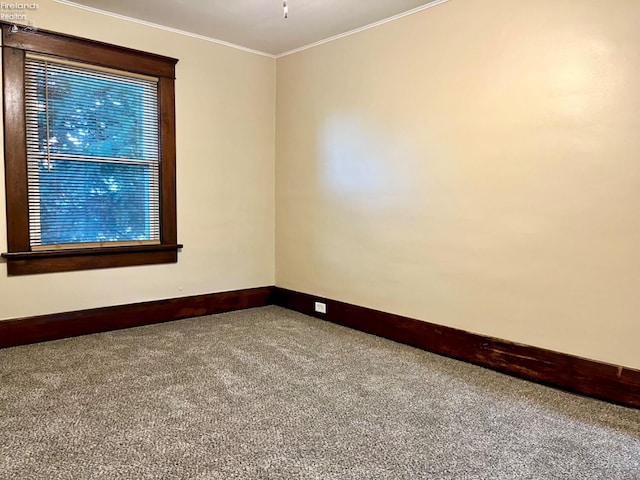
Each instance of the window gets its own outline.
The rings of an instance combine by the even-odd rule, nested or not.
[[[9,274],[39,273],[144,264],[176,262],[178,248],[176,230],[175,177],[174,73],[177,60],[50,32],[14,30],[2,24],[3,75],[8,252],[2,255],[7,259]]]

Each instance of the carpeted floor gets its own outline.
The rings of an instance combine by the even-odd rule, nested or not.
[[[428,353],[273,306],[15,348],[0,351],[0,479],[492,479],[640,479],[640,411],[565,393]]]

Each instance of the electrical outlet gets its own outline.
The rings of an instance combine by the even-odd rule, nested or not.
[[[327,312],[326,303],[320,302],[315,302],[315,312],[326,314]]]

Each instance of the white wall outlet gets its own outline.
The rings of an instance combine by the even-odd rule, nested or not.
[[[327,311],[326,304],[322,302],[315,302],[315,312],[326,314]]]

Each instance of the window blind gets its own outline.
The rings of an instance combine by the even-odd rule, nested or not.
[[[91,244],[112,245],[160,242],[158,87],[158,80],[39,56],[25,59],[25,97],[30,239],[32,249],[76,247]]]

